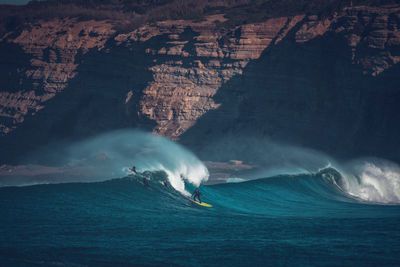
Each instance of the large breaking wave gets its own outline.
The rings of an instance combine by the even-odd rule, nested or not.
[[[368,158],[370,159],[362,159],[350,162],[351,163],[346,164],[346,171],[339,172],[335,172],[335,180],[343,192],[360,200],[377,203],[390,204],[400,204],[400,169],[397,164],[381,159]]]
[[[0,179],[0,186],[12,186],[54,183],[83,182],[92,182],[108,180],[123,177],[129,174],[128,168],[135,165],[138,172],[160,170],[165,172],[170,184],[177,190],[184,194],[189,194],[185,189],[185,181],[198,187],[201,182],[207,181],[209,175],[206,167],[195,155],[176,143],[156,135],[135,130],[119,130],[70,144],[65,144],[45,147],[29,157],[29,161],[47,162],[51,161],[54,165],[49,173],[43,174],[43,169],[38,165],[26,167],[28,174],[9,176],[5,176]],[[40,175],[32,175],[29,171],[41,173]]]

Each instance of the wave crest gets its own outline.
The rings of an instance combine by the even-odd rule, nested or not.
[[[385,204],[400,204],[400,168],[397,164],[381,159],[365,159],[350,162],[347,166],[346,171],[339,170],[340,172],[332,168],[327,168],[320,171],[321,175],[340,188],[344,193],[363,201]]]
[[[47,162],[50,158],[56,165],[50,173],[36,175],[28,170],[23,175],[5,176],[0,178],[0,186],[19,185],[28,185],[48,183],[91,182],[102,181],[129,175],[128,168],[134,164],[139,172],[148,171],[165,171],[170,184],[177,190],[186,195],[190,194],[185,189],[185,180],[198,187],[200,183],[208,180],[209,174],[204,164],[192,153],[176,143],[160,136],[135,130],[119,130],[93,137],[79,142],[54,146],[43,148],[32,156],[33,161]]]

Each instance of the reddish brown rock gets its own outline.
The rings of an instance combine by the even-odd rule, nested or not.
[[[136,53],[144,53],[153,59],[153,63],[148,66],[152,79],[145,84],[143,91],[135,92],[136,88],[130,88],[121,95],[116,97],[127,110],[132,106],[138,107],[138,116],[155,121],[154,132],[176,140],[198,121],[205,114],[220,107],[220,104],[215,102],[214,97],[221,87],[228,83],[234,77],[241,76],[249,62],[256,61],[263,53],[285,41],[293,41],[296,45],[303,46],[317,39],[332,36],[346,40],[352,63],[362,68],[366,76],[376,76],[389,69],[400,61],[398,50],[400,43],[399,21],[400,8],[399,5],[375,7],[358,6],[347,8],[327,18],[301,15],[290,17],[271,18],[264,22],[242,25],[223,31],[218,28],[216,22],[222,22],[226,20],[221,14],[206,17],[205,21],[197,22],[181,20],[160,22],[143,26],[131,32],[117,35],[110,21],[79,21],[72,19],[62,19],[36,23],[18,33],[10,33],[4,36],[0,42],[19,45],[31,58],[29,65],[21,74],[21,80],[32,80],[32,87],[19,89],[3,88],[0,94],[0,116],[5,119],[0,126],[2,134],[9,134],[27,116],[33,115],[46,107],[46,101],[58,95],[77,74],[78,65],[77,56],[84,56],[90,51],[110,52],[115,48],[123,48]],[[233,88],[232,95],[237,91],[245,92],[249,88]],[[137,69],[126,68],[127,73]],[[142,62],[132,62],[138,67]],[[106,42],[113,44],[106,48]],[[90,70],[96,72],[96,65]]]
[[[75,77],[77,65],[74,60],[79,51],[82,55],[94,48],[99,50],[103,49],[105,43],[114,32],[110,23],[103,21],[78,21],[75,19],[61,19],[63,20],[40,21],[23,30],[17,37],[13,38],[8,33],[0,42],[5,42],[17,44],[28,54],[32,56],[30,63],[30,67],[21,74],[21,79],[28,79],[32,80],[32,87],[15,92],[7,92],[10,88],[0,92],[0,116],[4,117],[13,118],[12,123],[7,125],[0,125],[3,133],[7,133],[14,128],[19,123],[23,122],[25,116],[29,114],[32,115],[41,109],[45,107],[45,102],[53,97],[58,93],[64,90],[70,80]]]
[[[140,101],[141,113],[157,123],[154,132],[176,139],[185,131],[196,123],[197,119],[210,110],[218,108],[218,104],[214,102],[213,97],[223,83],[228,81],[232,77],[240,74],[250,60],[258,58],[277,36],[280,31],[287,25],[287,31],[296,24],[291,21],[298,21],[298,18],[283,18],[271,19],[265,22],[240,26],[232,30],[232,34],[224,35],[219,32],[214,22],[226,20],[220,15],[209,16],[204,22],[195,23],[188,21],[168,21],[159,23],[151,27],[145,26],[129,34],[119,35],[115,38],[120,45],[128,46],[133,41],[146,41],[150,38],[163,34],[167,35],[168,39],[165,43],[166,47],[155,50],[150,48],[146,51],[155,55],[167,55],[173,57],[169,61],[153,65],[151,69],[154,79],[146,88]],[[193,40],[184,40],[187,27],[193,31],[194,35]],[[191,51],[187,51],[183,48],[189,43],[195,48]],[[189,61],[184,65],[181,58],[188,58]]]

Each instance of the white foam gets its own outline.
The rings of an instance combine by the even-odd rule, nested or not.
[[[192,195],[186,191],[185,186],[185,181],[189,182],[197,187],[203,182],[208,181],[209,174],[207,169],[201,162],[193,163],[185,162],[185,160],[181,160],[176,166],[172,168],[166,166],[161,163],[152,163],[150,167],[145,168],[150,171],[157,171],[161,170],[167,173],[169,183],[178,191],[187,196]]]
[[[353,170],[354,177],[350,177],[345,174],[346,179],[345,190],[351,195],[366,201],[388,204],[400,204],[400,167],[394,163],[383,160],[364,160],[364,161],[353,163]]]
[[[84,167],[86,172],[84,176],[71,177],[67,175],[57,175],[58,179],[53,183],[74,182],[86,182],[103,181],[109,179],[126,176],[132,173],[127,169],[135,164],[137,172],[150,171],[165,171],[168,175],[168,179],[171,185],[177,190],[186,195],[190,194],[185,189],[185,181],[197,186],[202,182],[208,180],[209,174],[207,169],[203,163],[192,153],[173,141],[167,139],[156,135],[135,130],[119,130],[96,136],[92,138],[75,143],[67,144],[63,147],[59,147],[56,149],[48,148],[45,156],[41,151],[35,154],[35,158],[48,157],[57,158],[61,166],[65,166],[71,171]],[[29,182],[37,184],[48,183],[48,181],[40,177],[29,177]],[[22,180],[19,185],[24,184]]]

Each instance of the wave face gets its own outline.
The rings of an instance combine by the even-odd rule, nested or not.
[[[326,168],[315,174],[289,175],[283,175],[240,183],[222,184],[204,188],[207,196],[223,210],[228,210],[232,212],[273,216],[285,216],[306,217],[311,216],[334,217],[344,217],[385,216],[381,212],[381,204],[400,204],[395,198],[391,198],[392,194],[387,195],[385,199],[379,198],[373,198],[376,191],[371,189],[372,194],[357,194],[354,192],[363,192],[364,182],[360,182],[355,178],[341,175],[338,171],[332,168]],[[379,188],[384,192],[383,186]]]
[[[364,182],[360,182],[357,189],[355,181],[350,182],[347,177],[343,176],[333,168],[325,168],[316,174],[282,175],[243,182],[211,185],[203,185],[199,187],[203,195],[202,200],[213,205],[212,209],[199,210],[197,205],[191,202],[187,192],[182,192],[169,181],[165,187],[163,180],[169,176],[165,170],[147,171],[122,178],[108,180],[103,182],[50,184],[24,187],[8,187],[0,188],[4,199],[15,199],[13,193],[19,194],[22,199],[44,195],[39,204],[46,206],[53,206],[52,202],[46,203],[46,199],[50,201],[54,196],[61,204],[64,196],[73,198],[77,197],[77,201],[90,205],[96,205],[96,200],[103,198],[104,205],[130,205],[130,211],[139,214],[143,210],[156,210],[161,213],[178,210],[193,212],[206,212],[210,214],[226,214],[277,217],[317,217],[350,218],[400,216],[400,204],[392,202],[388,205],[375,201],[366,201],[371,199],[371,195],[365,197]],[[185,189],[192,193],[197,186],[186,180]],[[363,192],[356,196],[354,192]],[[148,186],[143,183],[146,178]],[[375,189],[371,191],[375,197]],[[3,209],[9,209],[4,204]]]

